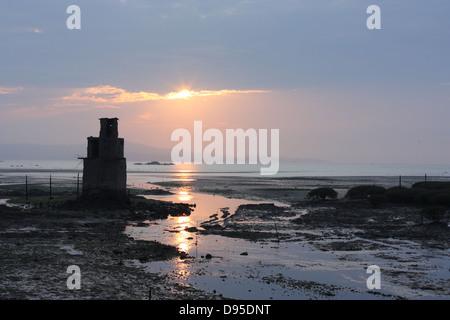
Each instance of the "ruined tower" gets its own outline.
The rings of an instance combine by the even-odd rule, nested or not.
[[[124,139],[118,137],[118,118],[100,118],[100,132],[99,137],[88,137],[87,157],[83,159],[83,197],[96,196],[120,198],[126,198],[126,160],[124,156]]]

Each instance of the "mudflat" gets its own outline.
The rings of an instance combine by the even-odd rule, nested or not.
[[[286,244],[306,244],[319,252],[329,252],[345,265],[349,263],[364,266],[372,259],[385,262],[383,270],[383,281],[398,289],[395,294],[387,294],[320,281],[298,280],[282,274],[266,275],[257,280],[292,290],[308,290],[307,296],[322,299],[345,297],[352,297],[394,299],[448,299],[450,295],[450,281],[448,275],[450,232],[448,215],[438,224],[420,218],[420,208],[409,205],[383,205],[375,208],[366,200],[351,200],[341,197],[350,186],[368,181],[360,178],[336,179],[292,178],[284,179],[229,177],[224,179],[200,178],[184,182],[167,182],[158,184],[162,193],[176,192],[181,187],[188,190],[250,200],[261,200],[267,203],[240,205],[235,212],[222,211],[222,215],[203,222],[200,227],[186,230],[192,234],[215,235],[243,239],[271,246]],[[154,241],[136,240],[124,234],[125,227],[135,224],[154,223],[171,215],[189,215],[194,206],[134,197],[129,204],[119,205],[104,202],[84,204],[75,200],[73,195],[65,193],[50,200],[41,193],[31,194],[29,200],[25,200],[14,186],[3,185],[0,189],[2,198],[11,200],[0,205],[0,270],[2,277],[0,292],[0,299],[85,299],[128,300],[219,299],[230,298],[208,290],[201,290],[192,284],[174,281],[167,273],[149,272],[145,263],[172,260],[190,264],[196,263],[194,257],[188,257],[177,248]],[[341,194],[337,200],[312,201],[304,198],[309,189],[324,185],[333,187]],[[70,275],[66,269],[75,264],[81,269],[81,290],[69,290],[66,283]],[[295,265],[298,270],[319,270],[325,266],[319,261],[299,260]]]
[[[217,299],[222,297],[209,293],[203,292],[192,287],[169,283],[164,276],[149,273],[131,263],[132,260],[147,261],[155,261],[177,257],[179,253],[176,248],[151,241],[136,241],[123,234],[126,225],[132,222],[163,217],[177,211],[189,214],[189,209],[185,206],[174,208],[174,204],[155,201],[127,208],[101,206],[85,208],[76,205],[75,200],[67,203],[60,199],[39,204],[27,209],[0,205],[0,271],[2,278],[0,285],[0,299],[97,299],[106,300],[187,299]],[[81,290],[68,290],[67,281],[71,274],[67,272],[67,268],[72,265],[79,266],[81,273]]]

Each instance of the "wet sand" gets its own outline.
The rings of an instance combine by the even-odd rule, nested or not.
[[[374,181],[395,185],[397,178],[258,178],[225,177],[221,178],[199,178],[186,181],[169,181],[158,184],[165,190],[175,192],[178,188],[242,199],[285,203],[284,207],[270,205],[245,205],[219,221],[212,219],[202,224],[198,234],[223,236],[238,239],[245,239],[268,246],[298,244],[310,247],[312,252],[332,254],[338,261],[366,266],[371,259],[384,262],[383,279],[397,289],[388,293],[355,289],[342,283],[335,284],[327,279],[302,281],[281,273],[261,275],[259,280],[294,290],[303,289],[305,299],[367,298],[378,299],[446,299],[450,298],[449,261],[449,237],[448,218],[441,224],[420,224],[416,207],[398,207],[372,208],[367,202],[342,200],[318,202],[305,200],[305,195],[311,188],[321,185],[333,186],[342,196],[351,185]],[[0,205],[0,252],[2,281],[0,287],[0,299],[148,299],[151,290],[151,299],[222,299],[227,297],[209,290],[201,290],[201,286],[194,283],[174,281],[173,277],[163,272],[150,272],[146,266],[150,261],[156,264],[171,261],[178,263],[203,263],[205,258],[186,257],[175,248],[154,242],[134,240],[123,233],[126,227],[134,223],[157,220],[174,211],[163,202],[154,210],[148,207],[134,208],[101,208],[91,209],[60,207],[54,199],[26,210]],[[69,265],[77,265],[81,268],[82,290],[68,290],[66,284],[69,275],[66,271]],[[321,268],[319,260],[315,266],[310,261],[298,261],[298,269],[305,272]],[[231,275],[223,274],[221,280],[232,279]],[[10,195],[3,189],[2,199]],[[404,184],[410,182],[404,177]],[[353,289],[355,294],[348,294]]]

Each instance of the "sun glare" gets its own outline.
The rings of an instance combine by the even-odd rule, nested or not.
[[[188,201],[192,199],[192,197],[188,192],[184,191],[180,191],[178,195],[179,201]]]
[[[170,99],[187,99],[193,96],[195,92],[185,89],[178,92],[173,92],[168,94],[167,98]]]

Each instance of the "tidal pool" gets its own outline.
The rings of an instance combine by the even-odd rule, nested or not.
[[[222,196],[190,192],[189,190],[180,188],[175,194],[167,196],[147,196],[148,198],[196,204],[196,208],[190,216],[170,217],[165,220],[147,221],[145,226],[129,225],[124,232],[135,239],[154,241],[176,246],[190,256],[184,259],[178,258],[166,261],[143,263],[132,261],[136,265],[144,266],[149,272],[163,274],[175,282],[193,286],[206,291],[219,293],[226,297],[241,299],[393,299],[399,296],[411,298],[433,298],[432,294],[419,289],[415,290],[390,282],[388,277],[383,277],[382,290],[368,290],[366,283],[368,276],[366,269],[369,265],[378,264],[382,270],[403,268],[406,263],[378,257],[378,250],[343,251],[337,252],[319,250],[305,241],[283,241],[267,240],[254,242],[238,238],[232,238],[219,235],[207,235],[185,230],[192,227],[201,228],[201,223],[212,218],[222,219],[225,208],[231,215],[240,204],[267,203],[263,202],[227,198]],[[385,256],[389,252],[400,259],[402,255],[410,255],[411,250],[421,250],[417,244],[404,241],[395,246],[387,247],[383,252]],[[285,205],[280,202],[275,205]],[[212,256],[207,260],[206,255]]]

